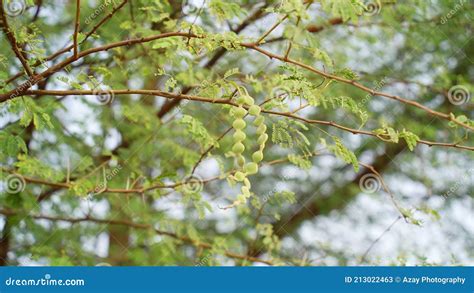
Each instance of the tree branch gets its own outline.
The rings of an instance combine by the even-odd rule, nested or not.
[[[158,90],[139,90],[125,89],[123,90],[107,90],[108,94],[118,95],[141,94],[139,95],[158,96],[170,99],[182,99],[217,104],[226,104],[236,107],[240,106],[228,99],[215,99],[197,96],[166,92]],[[336,123],[332,121],[318,120],[305,118],[294,114],[290,112],[278,112],[270,110],[262,110],[263,113],[291,118],[311,124],[315,124],[331,126],[353,134],[360,134],[375,137],[385,142],[389,137],[385,139],[383,135],[378,134],[374,132],[351,128]],[[92,90],[30,90],[23,93],[23,95],[48,95],[57,96],[80,95],[95,95],[99,92]],[[418,140],[418,143],[424,144],[430,146],[430,147],[435,146],[455,148],[474,151],[474,146],[461,145],[457,143],[451,143],[437,142],[425,140]]]
[[[80,43],[84,42],[93,34],[108,20],[119,10],[128,2],[128,0],[124,0],[116,7],[105,17],[97,24],[87,33],[85,35],[84,40]],[[44,58],[45,61],[50,61],[55,59],[59,56],[66,52],[69,52],[72,48],[73,50],[73,45],[69,46],[54,53]],[[20,72],[5,81],[5,84],[8,84],[21,77],[24,75],[24,72]],[[41,64],[41,61],[37,61],[33,66],[37,66]]]
[[[4,0],[0,0],[0,22],[1,27],[7,38],[13,51],[18,59],[19,59],[25,70],[30,77],[34,76],[34,72],[33,71],[28,64],[27,60],[25,58],[20,51],[15,37],[8,24],[6,14],[4,10]]]
[[[76,0],[76,8],[75,25],[73,39],[74,54],[74,58],[77,59],[78,55],[78,47],[77,38],[79,29],[80,15],[80,0]]]
[[[41,219],[51,221],[59,221],[68,222],[72,224],[84,222],[91,222],[99,224],[117,225],[126,226],[132,228],[139,229],[152,230],[159,235],[170,237],[184,242],[199,248],[208,249],[212,249],[212,244],[195,240],[185,236],[180,236],[175,233],[162,230],[155,228],[154,225],[134,222],[126,220],[112,219],[102,219],[91,217],[75,218],[56,216],[51,216],[40,214],[27,215],[34,219]],[[226,256],[234,259],[245,260],[253,262],[266,264],[272,266],[274,265],[272,261],[266,260],[251,256],[243,255],[229,251],[225,251],[222,253]],[[24,214],[24,212],[10,209],[0,209],[0,214],[11,216]]]

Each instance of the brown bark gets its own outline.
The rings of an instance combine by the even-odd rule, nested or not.
[[[8,265],[8,254],[10,247],[10,231],[9,216],[5,216],[5,222],[4,226],[2,230],[2,234],[0,240],[0,266],[4,266]]]

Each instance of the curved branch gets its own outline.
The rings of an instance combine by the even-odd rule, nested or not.
[[[225,104],[237,107],[239,106],[237,104],[228,99],[214,99],[198,96],[181,94],[166,92],[158,90],[139,90],[126,89],[122,90],[107,90],[107,94],[119,95],[138,94],[152,96],[160,96],[169,99],[182,99],[217,104]],[[360,134],[375,137],[383,141],[387,141],[385,139],[381,139],[381,135],[373,132],[347,127],[336,123],[332,121],[318,120],[305,118],[294,114],[290,112],[278,112],[270,110],[262,110],[262,113],[264,113],[291,118],[311,124],[315,124],[331,126],[353,134]],[[57,96],[80,95],[96,95],[98,91],[88,90],[30,90],[23,93],[22,95],[48,95]],[[474,151],[474,146],[461,145],[457,143],[451,143],[437,142],[425,140],[418,140],[418,143],[424,144],[430,146],[430,147],[435,146],[455,148]]]
[[[366,92],[374,96],[380,96],[385,97],[410,105],[418,108],[428,113],[433,116],[441,118],[448,121],[453,122],[460,126],[472,131],[474,130],[474,126],[469,125],[460,121],[456,119],[452,115],[436,111],[417,102],[403,98],[397,95],[393,95],[372,89],[361,84],[353,80],[351,80],[324,72],[313,67],[289,58],[282,56],[274,54],[261,48],[257,45],[253,43],[242,43],[241,46],[257,51],[267,56],[281,61],[286,63],[290,63],[306,69],[317,74],[326,78],[344,83],[349,84]]]
[[[15,37],[8,24],[8,23],[4,9],[4,1],[0,0],[0,24],[10,44],[10,45],[16,56],[20,61],[28,75],[29,77],[34,76],[34,72],[33,71],[30,67],[27,61],[23,55],[20,51],[18,44]]]

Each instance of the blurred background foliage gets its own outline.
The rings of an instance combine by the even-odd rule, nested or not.
[[[474,264],[473,150],[415,144],[417,139],[473,146],[472,131],[404,103],[372,95],[349,84],[341,83],[238,45],[243,42],[254,42],[267,33],[262,48],[278,55],[285,56],[334,75],[359,82],[372,89],[399,96],[444,113],[452,113],[458,119],[472,125],[474,68],[473,5],[471,1],[375,1],[343,0],[304,1],[300,0],[264,1],[81,0],[79,51],[116,42],[176,31],[196,33],[204,38],[173,37],[116,48],[84,57],[36,84],[35,90],[103,90],[97,96],[36,94],[18,97],[0,104],[0,133],[2,180],[0,202],[1,224],[0,257],[2,265],[261,265],[349,265],[368,264],[401,265]],[[172,100],[146,94],[115,95],[110,89],[152,89],[216,99],[232,98],[236,85],[244,87],[263,109],[285,113],[296,111],[302,117],[337,123],[355,129],[378,131],[384,139],[352,133],[326,125],[309,124],[282,116],[264,114],[269,138],[258,174],[249,176],[253,194],[248,202],[229,209],[221,209],[235,201],[240,189],[226,180],[235,163],[229,152],[233,144],[229,106],[196,101]],[[71,56],[72,50],[53,58],[47,57],[72,44],[77,1],[3,1],[5,16],[21,50],[35,72],[42,72]],[[4,33],[0,38],[0,94],[12,91],[27,79],[23,76],[10,80],[23,70]],[[136,189],[181,183],[171,188],[158,188],[144,192],[100,192],[105,189]],[[255,149],[258,136],[248,119],[247,149]],[[462,88],[461,102],[452,100],[452,87]],[[13,177],[21,187],[12,192],[10,184]],[[105,19],[91,36],[86,35]],[[371,174],[373,182],[362,182]]]

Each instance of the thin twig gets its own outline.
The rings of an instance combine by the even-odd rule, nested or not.
[[[182,99],[217,104],[226,104],[236,107],[240,106],[228,99],[216,99],[198,96],[167,92],[156,90],[139,90],[126,89],[122,90],[107,90],[107,93],[116,95],[125,95],[136,94],[152,96],[160,96],[169,99]],[[287,112],[280,112],[269,110],[262,110],[262,113],[292,118],[298,120],[311,124],[317,124],[331,126],[353,134],[360,134],[374,137],[386,142],[386,140],[384,136],[374,132],[347,127],[336,123],[332,121],[310,119]],[[92,90],[29,90],[20,95],[50,95],[54,96],[77,95],[93,95],[98,94]],[[437,142],[420,139],[418,143],[427,145],[431,147],[434,146],[457,148],[467,150],[474,151],[474,146],[461,145],[457,143],[451,143]]]
[[[77,59],[78,55],[78,44],[77,39],[79,30],[80,18],[80,0],[76,0],[76,12],[75,25],[73,38],[74,54],[74,58]]]
[[[398,216],[378,237],[374,240],[364,253],[361,258],[360,263],[363,263],[371,250],[375,245],[385,234],[389,232],[394,225],[403,217],[399,216]]]
[[[4,8],[4,0],[0,0],[0,24],[9,42],[12,49],[16,56],[20,61],[23,67],[27,73],[30,77],[34,76],[34,72],[30,67],[27,61],[21,52],[18,46],[18,44],[14,35],[11,29],[8,24],[8,22]]]
[[[151,224],[138,223],[126,220],[105,219],[101,219],[88,216],[81,218],[73,218],[56,216],[52,216],[40,214],[32,214],[27,216],[36,219],[40,219],[52,221],[59,221],[68,222],[72,224],[84,222],[91,222],[100,224],[117,225],[125,226],[137,229],[150,229],[160,235],[166,236],[185,242],[198,248],[207,249],[212,249],[212,244],[195,240],[185,236],[181,236],[175,233],[157,229]],[[246,255],[243,255],[229,251],[224,251],[223,254],[228,257],[241,260],[248,260],[254,262],[266,264],[271,266],[275,265],[271,261],[265,260],[259,258]],[[22,211],[4,209],[0,209],[0,214],[10,216],[16,215],[25,213]]]

